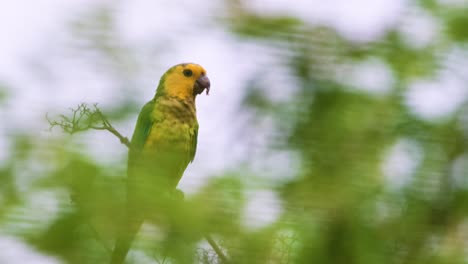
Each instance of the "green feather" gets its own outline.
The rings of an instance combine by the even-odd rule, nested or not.
[[[155,106],[155,102],[156,101],[152,100],[145,104],[140,113],[138,119],[131,141],[131,148],[129,152],[129,164],[131,164],[136,157],[137,153],[141,152],[153,126],[153,121],[151,116]]]
[[[198,130],[198,123],[196,123],[191,134],[191,140],[192,142],[190,152],[190,162],[193,162],[194,158],[195,158],[197,146]]]

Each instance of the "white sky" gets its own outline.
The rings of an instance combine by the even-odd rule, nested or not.
[[[293,15],[297,15],[306,22],[324,24],[335,28],[347,38],[356,41],[367,41],[375,39],[379,37],[390,27],[396,24],[408,6],[411,0],[330,0],[326,1],[316,0],[296,0],[293,5],[292,2],[287,0],[279,0],[275,1],[267,0],[255,0],[246,2],[255,10],[259,12],[268,12],[280,14],[289,13]]]
[[[126,0],[111,4],[117,11],[117,28],[123,43],[131,47],[151,42],[159,38],[170,42],[170,53],[160,55],[153,61],[154,68],[144,69],[137,73],[137,78],[141,79],[141,87],[135,87],[131,96],[138,99],[143,104],[153,96],[159,77],[168,67],[181,62],[195,62],[205,66],[213,85],[210,97],[200,96],[197,103],[200,124],[199,145],[196,161],[187,171],[180,187],[185,191],[191,193],[204,183],[205,179],[245,161],[246,150],[247,146],[233,143],[240,124],[235,123],[242,92],[238,88],[249,78],[249,74],[276,61],[271,53],[252,43],[243,43],[233,37],[221,27],[211,25],[212,15],[220,10],[220,1],[205,1],[202,8],[197,1],[174,1]],[[104,108],[119,100],[118,86],[108,75],[96,70],[97,65],[91,65],[79,54],[71,54],[67,45],[74,42],[66,33],[68,22],[91,6],[99,6],[111,1],[73,0],[39,0],[33,1],[20,0],[4,2],[0,10],[0,80],[11,87],[11,100],[4,106],[0,106],[0,115],[5,127],[0,128],[0,146],[8,146],[6,135],[11,128],[35,129],[43,130],[48,127],[43,117],[47,111],[64,112],[69,107],[81,102],[101,102]],[[363,42],[378,38],[389,28],[399,24],[402,17],[410,7],[410,0],[299,0],[294,2],[285,0],[254,0],[248,1],[249,7],[258,12],[280,13],[284,12],[299,16],[307,22],[327,25],[335,28],[341,34],[352,41]],[[416,115],[429,119],[441,117],[455,111],[467,94],[467,88],[458,77],[442,72],[437,80],[416,80],[411,86],[407,96],[407,103]],[[393,84],[393,74],[383,62],[374,59],[358,65],[348,74],[355,87],[364,91],[382,93],[388,92]],[[402,34],[407,36],[410,44],[416,47],[425,46],[436,38],[439,30],[433,17],[417,9],[412,17],[405,19],[401,27]],[[116,157],[121,158],[127,153],[112,136],[97,132],[88,136],[96,147],[91,150],[94,156],[112,161]],[[256,219],[254,207],[263,206],[266,197],[270,200],[271,193],[260,193],[246,209],[246,219]],[[126,136],[131,136],[135,120],[130,120],[125,124],[115,124]],[[279,166],[297,166],[282,153]],[[405,174],[411,169],[411,164],[403,164],[401,168],[387,167]],[[392,153],[406,151],[408,147],[404,143],[396,146]],[[43,66],[46,70],[41,77],[33,72]],[[152,57],[142,52],[137,59],[143,61]],[[36,263],[56,263],[56,260],[38,259]],[[272,221],[268,215],[255,225]],[[468,56],[460,61],[464,66],[468,61]],[[281,209],[275,208],[275,217]],[[0,153],[0,159],[7,157]]]

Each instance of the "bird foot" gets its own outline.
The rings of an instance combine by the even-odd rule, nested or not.
[[[173,198],[177,201],[183,201],[185,197],[185,196],[184,192],[179,189],[175,189],[173,193]]]

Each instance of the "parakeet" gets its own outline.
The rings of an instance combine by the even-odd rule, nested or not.
[[[171,67],[161,78],[153,99],[144,105],[139,115],[131,141],[128,159],[127,207],[126,228],[119,236],[112,254],[111,264],[123,263],[133,240],[143,221],[160,211],[165,205],[165,201],[175,190],[177,185],[189,163],[193,161],[196,153],[198,130],[195,102],[196,97],[204,91],[208,94],[210,87],[210,81],[203,66],[192,63],[183,63]]]

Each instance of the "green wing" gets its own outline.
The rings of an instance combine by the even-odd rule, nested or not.
[[[191,134],[191,144],[189,152],[190,157],[189,157],[190,162],[194,162],[193,161],[195,157],[197,147],[198,129],[198,123],[196,123]]]
[[[149,135],[153,126],[153,121],[151,115],[154,109],[155,104],[154,99],[146,104],[142,109],[138,117],[138,119],[131,141],[131,147],[129,153],[129,165],[133,163],[133,160],[138,159],[139,154],[142,150]]]

